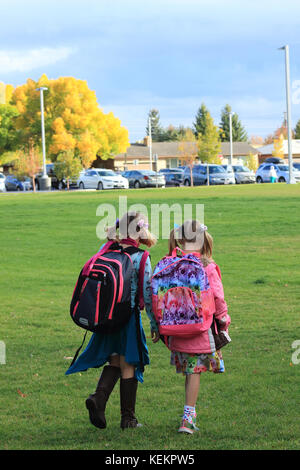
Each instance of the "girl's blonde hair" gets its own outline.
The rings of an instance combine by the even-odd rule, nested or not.
[[[207,232],[207,228],[199,222],[195,220],[187,220],[182,226],[175,228],[170,232],[169,243],[169,256],[171,256],[174,249],[178,247],[182,249],[186,243],[199,243],[199,249],[196,250],[200,252],[203,264],[206,266],[213,261],[212,257],[213,247],[213,237]]]
[[[124,214],[121,219],[116,221],[115,225],[107,228],[107,240],[114,240],[119,242],[123,239],[130,238],[135,240],[140,243],[145,245],[148,247],[155,245],[157,240],[155,236],[149,231],[147,218],[140,212],[131,211]]]

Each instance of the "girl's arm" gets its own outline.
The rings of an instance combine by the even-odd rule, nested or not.
[[[227,304],[224,298],[224,291],[221,279],[221,274],[218,265],[209,265],[208,273],[209,281],[211,287],[213,291],[215,303],[216,310],[214,315],[220,325],[221,329],[227,330],[231,322],[231,319],[227,312],[228,312]]]

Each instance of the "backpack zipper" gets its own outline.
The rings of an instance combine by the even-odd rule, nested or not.
[[[98,325],[99,313],[99,307],[100,295],[101,285],[101,281],[99,281],[97,287],[97,293],[96,308],[95,325],[95,326]]]

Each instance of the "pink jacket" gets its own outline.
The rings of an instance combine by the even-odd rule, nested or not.
[[[214,296],[216,310],[215,311],[214,316],[218,321],[222,329],[227,330],[231,320],[227,312],[227,305],[224,299],[224,294],[220,270],[219,266],[213,262],[205,268],[211,288],[213,292]],[[169,348],[173,351],[177,351],[191,353],[211,353],[216,351],[214,339],[210,328],[208,331],[202,332],[195,336],[188,338],[170,337]]]

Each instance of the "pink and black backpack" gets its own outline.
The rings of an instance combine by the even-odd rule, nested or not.
[[[193,336],[209,329],[212,323],[215,307],[213,294],[209,284],[208,278],[200,258],[195,254],[186,254],[182,253],[179,257],[177,251],[181,249],[175,249],[171,256],[167,256],[160,260],[154,270],[151,283],[152,285],[152,298],[153,310],[159,327],[159,331],[162,336],[177,336],[186,337]]]
[[[70,366],[74,364],[85,341],[87,332],[111,334],[118,331],[127,324],[133,312],[131,305],[131,278],[134,270],[131,254],[138,252],[143,252],[139,267],[138,286],[134,310],[141,370],[143,370],[143,361],[141,333],[139,323],[139,309],[144,309],[143,290],[143,281],[145,266],[149,253],[134,246],[124,248],[116,242],[109,241],[90,259],[86,263],[80,273],[73,292],[70,307],[70,314],[73,321],[80,327],[86,330],[81,346],[77,349]]]
[[[72,297],[70,307],[70,314],[73,321],[82,328],[92,332],[113,333],[119,330],[128,322],[132,312],[131,305],[131,278],[133,271],[133,264],[130,255],[139,251],[143,252],[140,266],[139,275],[138,298],[136,298],[136,304],[142,309],[143,300],[142,291],[143,281],[142,277],[144,272],[145,262],[150,253],[133,246],[123,249],[122,246],[115,242],[107,242],[99,252],[86,262],[79,275]]]

